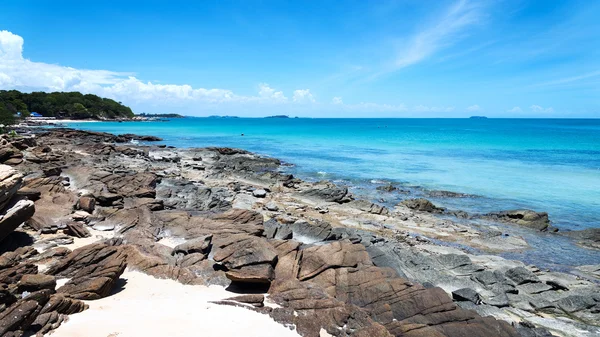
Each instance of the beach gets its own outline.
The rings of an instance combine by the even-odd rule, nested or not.
[[[14,148],[6,166],[6,183],[20,181],[20,194],[33,198],[18,204],[25,211],[35,206],[35,213],[11,212],[25,222],[3,241],[22,248],[2,254],[15,276],[9,281],[18,288],[24,273],[55,280],[59,285],[36,289],[36,301],[20,293],[11,306],[40,305],[35,324],[29,327],[66,336],[82,333],[94,319],[103,323],[97,333],[134,335],[143,330],[134,324],[123,324],[122,313],[157,303],[158,313],[142,310],[138,318],[155,320],[159,326],[148,331],[172,335],[197,327],[198,320],[187,313],[199,304],[210,306],[207,317],[212,323],[207,333],[237,336],[240,330],[216,328],[234,312],[240,326],[257,321],[259,331],[247,330],[247,335],[284,334],[307,336],[332,335],[435,336],[513,336],[548,333],[563,336],[594,336],[600,333],[598,315],[600,266],[581,263],[562,270],[540,267],[523,259],[505,259],[502,254],[518,255],[530,249],[533,238],[549,236],[595,255],[594,242],[584,231],[576,239],[555,231],[546,213],[529,210],[503,210],[475,214],[461,210],[444,208],[426,199],[410,196],[391,207],[363,198],[346,185],[325,180],[309,181],[289,174],[287,162],[240,149],[225,147],[169,148],[156,137],[81,131],[70,129],[27,129],[22,138],[6,140],[6,147]],[[403,194],[401,186],[379,183],[389,193]],[[17,329],[30,320],[24,313],[9,329]],[[158,323],[167,316],[177,320],[177,328]],[[63,306],[43,306],[60,300]],[[162,311],[176,305],[181,311]],[[156,302],[146,295],[155,294]]]

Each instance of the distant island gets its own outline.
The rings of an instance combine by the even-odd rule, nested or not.
[[[472,116],[468,118],[472,119],[486,119],[489,117],[483,116]]]
[[[77,92],[55,92],[51,93],[39,92],[25,93],[15,90],[0,90],[0,123],[5,124],[13,124],[15,117],[52,117],[60,119],[92,119],[101,120],[124,119],[130,119],[134,117],[133,111],[128,107],[120,103],[108,98],[104,98],[91,94],[84,94]]]
[[[271,116],[264,117],[267,118],[279,118],[284,119],[291,118],[287,115],[275,115]]]
[[[155,118],[185,118],[185,116],[173,113],[157,114],[141,113],[135,116],[138,116],[136,117]]]

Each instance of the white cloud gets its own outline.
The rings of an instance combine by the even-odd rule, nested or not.
[[[537,105],[532,105],[530,108],[533,112],[538,113],[553,113],[554,111],[555,110],[551,107],[545,108],[541,106]]]
[[[266,99],[272,99],[276,101],[284,102],[287,101],[287,96],[286,98],[282,91],[277,91],[269,86],[269,85],[265,83],[261,83],[260,85],[259,83],[259,96]]]
[[[521,113],[522,111],[522,109],[518,106],[516,106],[508,110],[507,111],[507,112],[514,113]]]
[[[309,89],[298,89],[300,90],[295,90],[293,94],[293,101],[299,103],[304,103],[308,102],[313,103],[316,101],[313,96]]]
[[[445,12],[443,16],[437,20],[432,26],[418,33],[410,39],[406,46],[399,52],[394,64],[393,70],[397,70],[417,63],[429,57],[439,50],[453,43],[465,35],[461,33],[468,27],[480,22],[482,16],[480,3],[472,3],[466,0],[459,0]]]
[[[26,91],[79,91],[85,93],[91,93],[121,101],[128,105],[148,107],[160,107],[168,109],[175,105],[187,107],[191,110],[198,109],[197,102],[209,105],[228,103],[228,104],[281,104],[288,103],[288,99],[282,92],[272,88],[266,83],[259,84],[257,96],[247,96],[235,94],[232,90],[213,88],[195,88],[189,85],[163,84],[142,81],[131,74],[104,70],[93,70],[79,69],[40,62],[33,62],[23,57],[23,38],[8,31],[0,31],[0,89],[16,89]],[[302,98],[314,102],[313,94],[307,89],[294,92],[294,97]]]
[[[480,111],[481,109],[479,105],[475,104],[476,105],[469,106],[467,109],[467,111],[473,112]]]
[[[332,102],[334,104],[343,104],[343,101],[341,97],[333,97]]]

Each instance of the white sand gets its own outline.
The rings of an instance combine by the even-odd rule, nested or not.
[[[139,272],[127,271],[121,276],[128,281],[123,290],[109,297],[93,301],[86,301],[91,308],[83,312],[69,316],[69,320],[52,333],[51,337],[77,337],[81,336],[92,337],[135,337],[139,336],[150,337],[192,337],[196,336],[211,337],[243,336],[278,337],[299,336],[296,332],[275,322],[268,316],[243,308],[208,303],[237,295],[219,286],[196,286],[184,285],[172,280],[157,279]]]

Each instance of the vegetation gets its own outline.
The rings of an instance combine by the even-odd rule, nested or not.
[[[51,117],[75,119],[101,119],[130,118],[134,116],[132,110],[128,107],[111,99],[103,98],[90,94],[84,94],[77,92],[56,92],[50,93],[40,92],[24,93],[14,90],[6,91],[0,89],[0,124],[11,124],[1,122],[6,118],[11,117],[6,121],[14,120],[14,115],[19,111],[22,117],[28,117],[31,112],[36,112],[45,117]]]
[[[10,113],[8,109],[2,104],[0,104],[0,125],[9,125],[14,124],[15,119],[12,113]],[[0,131],[1,134],[4,131]]]

